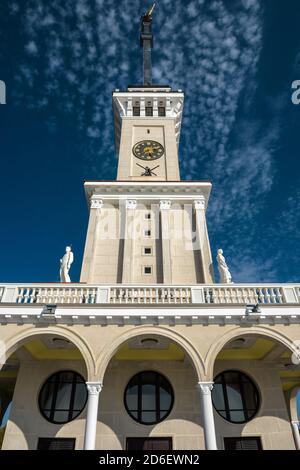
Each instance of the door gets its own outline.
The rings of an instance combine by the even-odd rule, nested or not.
[[[138,438],[132,437],[126,438],[126,450],[143,450],[147,451],[160,450],[172,450],[172,437],[142,437]]]

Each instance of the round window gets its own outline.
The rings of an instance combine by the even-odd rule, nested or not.
[[[66,423],[76,418],[81,413],[85,406],[87,399],[87,392],[84,378],[76,372],[72,371],[59,371],[49,377],[42,387],[39,396],[39,405],[42,415],[49,421],[56,424],[61,424]]]
[[[214,407],[219,414],[228,421],[235,423],[243,423],[252,419],[257,412],[259,407],[259,394],[256,386],[248,376],[238,371],[229,370],[221,373],[215,378],[212,393],[212,399]]]
[[[174,398],[172,386],[168,380],[162,375],[153,371],[145,371],[135,375],[129,382],[125,390],[124,399],[125,406],[130,416],[139,423],[148,425],[158,423],[167,417],[172,409]]]

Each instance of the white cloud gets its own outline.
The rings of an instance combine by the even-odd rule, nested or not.
[[[33,56],[37,55],[38,51],[38,48],[36,44],[33,40],[32,40],[28,42],[25,47],[26,52],[30,55]]]

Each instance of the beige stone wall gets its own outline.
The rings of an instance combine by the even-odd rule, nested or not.
[[[263,449],[283,450],[295,450],[295,446],[291,428],[289,415],[281,382],[278,368],[264,365],[259,361],[217,361],[215,368],[215,376],[221,372],[227,370],[238,370],[246,374],[251,378],[258,388],[260,397],[260,406],[257,415],[251,420],[244,424],[233,424],[228,422],[215,412],[215,421],[218,449],[224,448],[223,437],[254,436],[260,436]]]
[[[126,239],[119,239],[120,233],[120,210],[116,207],[104,207],[100,209],[91,209],[80,282],[108,284],[122,283],[127,284],[153,284],[157,283],[190,285],[204,282],[201,254],[192,243],[192,226],[189,212],[183,207],[165,209],[163,215],[159,216],[159,203],[155,205],[141,205],[137,204],[136,209],[124,209],[124,218],[122,223],[126,224],[124,231]],[[169,238],[163,241],[159,227],[160,222],[165,226],[168,222],[168,229],[164,231]],[[151,248],[151,255],[144,255],[145,247]],[[145,274],[144,269],[147,266],[151,267],[151,274]],[[151,220],[145,219],[145,213],[151,213]],[[209,241],[206,239],[205,251],[209,250]],[[205,258],[203,262],[208,264],[207,271],[211,261]],[[148,229],[152,232],[148,237],[144,231]],[[165,218],[159,222],[160,216]]]
[[[103,389],[100,396],[97,433],[96,448],[103,449],[107,448],[124,449],[126,445],[126,437],[173,437],[173,449],[204,449],[203,429],[201,425],[200,406],[200,395],[195,385],[196,379],[194,370],[188,363],[180,361],[119,361],[113,360],[110,364],[104,378]],[[146,370],[153,370],[163,374],[170,382],[174,391],[174,402],[172,410],[168,417],[160,423],[155,425],[142,425],[133,420],[128,414],[124,405],[124,391],[130,379],[137,373]]]
[[[3,450],[36,450],[39,437],[67,437],[76,438],[76,449],[82,449],[84,436],[86,410],[76,419],[64,425],[53,424],[47,421],[40,413],[38,403],[38,397],[40,389],[48,377],[55,372],[60,370],[69,369],[77,371],[86,378],[86,370],[83,361],[49,361],[45,360],[39,361],[34,360],[30,361],[22,361],[20,367],[15,387],[13,398],[13,403],[9,420],[7,424],[2,447]]]
[[[136,158],[132,153],[132,149],[135,144],[142,140],[153,140],[158,142],[164,146],[165,152],[164,156],[150,163],[150,168],[157,165],[161,166],[155,170],[157,177],[147,177],[147,181],[156,180],[161,180],[176,181],[180,179],[179,173],[178,154],[175,130],[175,122],[173,118],[167,118],[159,119],[155,118],[155,121],[150,119],[139,117],[138,119],[132,118],[123,118],[122,122],[122,126],[120,147],[118,169],[117,180],[121,181],[128,180],[135,180],[140,174],[140,170],[136,163],[144,164],[149,166],[149,163]]]
[[[118,237],[119,231],[119,208],[111,206],[106,208],[105,206],[101,209],[90,209],[90,217],[85,248],[80,281],[83,282],[108,284],[118,283],[119,256],[120,242]]]
[[[171,284],[195,284],[198,282],[203,282],[202,270],[200,265],[199,254],[193,249],[192,240],[192,226],[187,209],[182,208],[175,210],[170,210],[169,215],[169,221],[171,238],[170,242],[171,276]]]

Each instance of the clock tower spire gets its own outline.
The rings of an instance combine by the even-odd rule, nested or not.
[[[153,45],[152,22],[152,17],[155,6],[155,2],[150,9],[141,17],[141,25],[140,42],[143,49],[143,80],[144,85],[151,85],[152,81],[152,68],[151,53]]]
[[[153,44],[152,23],[152,17],[155,6],[155,2],[150,9],[141,17],[140,26],[140,43],[143,49],[143,85],[129,85],[126,91],[115,90],[113,97],[115,140],[116,149],[118,156],[118,167],[117,180],[146,181],[180,181],[178,154],[184,96],[181,90],[173,91],[169,85],[156,85],[152,83],[152,74],[151,53]]]

